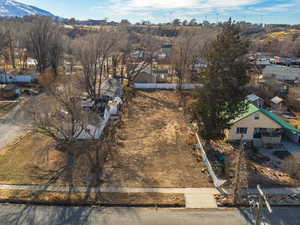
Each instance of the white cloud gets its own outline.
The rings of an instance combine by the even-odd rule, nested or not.
[[[296,6],[297,5],[292,3],[289,3],[285,4],[280,4],[272,6],[259,8],[260,9],[255,9],[255,11],[274,12],[280,12],[287,11],[292,8]]]
[[[213,7],[222,8],[226,8],[251,5],[263,0],[110,0],[108,4],[104,7],[109,7],[114,8],[118,7],[127,9],[132,10],[150,10],[157,9],[155,10],[174,9],[194,9],[199,8],[197,9],[215,8]]]
[[[147,19],[151,18],[157,21],[162,19],[166,21],[172,12],[173,17],[184,18],[188,18],[194,15],[200,15],[209,13],[214,12],[223,12],[227,10],[240,9],[240,7],[249,6],[265,0],[111,0],[106,4],[96,7],[96,9],[100,9],[103,14],[110,18],[119,19],[123,17],[130,18],[137,18],[138,16],[147,15]]]

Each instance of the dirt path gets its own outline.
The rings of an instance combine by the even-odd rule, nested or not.
[[[201,170],[205,166],[197,161],[192,151],[192,145],[195,141],[191,131],[185,122],[182,113],[179,109],[177,96],[174,91],[158,91],[152,92],[138,91],[136,96],[133,100],[124,119],[124,125],[120,131],[121,139],[119,146],[111,154],[105,168],[105,173],[104,180],[107,185],[130,187],[210,187],[206,173],[202,173]]]
[[[8,145],[13,143],[16,139],[22,135],[26,129],[26,127],[28,124],[28,122],[25,115],[24,116],[23,107],[25,105],[28,100],[29,99],[23,99],[21,102],[10,111],[4,115],[3,114],[0,118],[0,149],[3,148]]]

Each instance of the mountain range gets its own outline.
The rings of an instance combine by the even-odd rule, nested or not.
[[[29,5],[12,0],[0,0],[0,17],[19,17],[35,15],[41,15],[54,17],[55,16],[51,13],[45,10]]]

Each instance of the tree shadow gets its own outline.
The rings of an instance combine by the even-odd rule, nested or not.
[[[106,225],[104,224],[110,225],[113,220],[119,217],[121,218],[128,215],[129,212],[133,220],[140,221],[141,219],[137,213],[135,209],[110,208],[108,213],[106,213],[107,210],[103,208],[79,207],[69,207],[37,206],[21,205],[8,205],[3,207],[1,212],[0,210],[0,224],[19,225],[34,225],[38,224],[53,225],[86,225],[95,224],[95,220],[101,222],[97,224]]]
[[[89,217],[93,209],[91,208],[87,208],[83,207],[79,208],[57,207],[51,210],[51,209],[47,211],[47,215],[41,214],[41,210],[40,206],[32,206],[29,205],[25,206],[21,206],[16,209],[16,206],[6,206],[13,209],[9,210],[13,212],[9,213],[0,213],[0,219],[1,223],[5,224],[16,225],[21,225],[25,224],[30,225],[42,224],[57,225],[57,224],[64,225],[78,224],[79,225],[85,225],[89,224]]]
[[[27,204],[33,203],[51,205],[80,206],[85,204],[92,205],[100,205],[109,201],[100,191],[103,183],[103,169],[107,156],[115,142],[115,138],[114,134],[116,127],[109,123],[107,127],[104,131],[103,136],[100,140],[81,141],[69,147],[80,149],[73,154],[65,154],[59,165],[52,169],[46,168],[41,165],[35,165],[31,167],[33,180],[39,180],[41,184],[40,189],[21,194],[16,191],[17,197],[14,199],[13,195],[10,196],[18,203],[25,203],[28,198]],[[46,224],[60,225],[75,224],[82,225],[89,224],[89,220],[91,213],[97,209],[86,207],[53,207],[53,209],[48,211],[46,217],[41,216],[41,207],[37,206],[26,205],[20,206],[13,210],[8,210],[8,213],[4,212],[0,212],[0,221],[5,224],[20,225],[27,224],[31,225],[40,224]],[[40,196],[52,190],[53,186],[56,192],[63,193],[63,201],[54,201],[45,199],[41,200]],[[79,202],[74,200],[74,195],[77,195],[79,187],[85,187],[80,190]],[[97,211],[101,213],[101,208]],[[9,207],[17,207],[15,206],[6,206]]]
[[[161,106],[174,110],[174,109],[178,109],[179,106],[176,104],[157,98],[144,94],[146,91],[141,92],[143,91],[138,91],[137,93],[137,97],[141,97],[149,99],[152,101],[152,104],[158,104],[155,106]],[[174,92],[174,90],[168,90],[170,91],[165,91],[168,92]],[[154,91],[147,91],[148,92],[156,92]]]
[[[270,215],[265,208],[263,211],[262,222],[263,224],[282,225],[294,225],[299,223],[299,216],[300,208],[293,208],[292,210],[288,207],[283,208],[277,207],[272,207],[273,212]],[[238,208],[239,213],[240,213],[247,222],[252,225],[255,225],[256,214],[254,209],[246,208]]]

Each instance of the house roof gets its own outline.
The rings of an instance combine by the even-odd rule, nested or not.
[[[283,99],[277,96],[271,99],[271,101],[272,103],[277,104],[281,103],[283,100]]]
[[[300,68],[294,68],[285,66],[275,65],[269,65],[268,67],[267,65],[263,71],[264,78],[265,77],[272,77],[273,75],[277,78],[275,79],[286,80],[295,80],[300,78]]]
[[[105,95],[110,97],[121,96],[122,96],[123,92],[122,91],[123,86],[122,85],[118,80],[113,78],[109,78],[102,83],[101,88],[101,95]]]
[[[300,130],[296,128],[277,115],[269,111],[264,109],[260,109],[261,112],[267,116],[280,125],[284,128],[290,130],[294,132],[300,133]]]
[[[232,121],[233,124],[245,118],[246,118],[251,115],[259,111],[260,109],[258,107],[251,103],[250,104],[249,102],[248,107],[247,111],[246,111],[242,114],[236,118]]]
[[[251,94],[246,97],[249,101],[253,102],[251,101],[255,101],[262,98],[260,98],[260,97],[254,94]]]
[[[284,128],[290,130],[294,132],[300,133],[300,130],[299,130],[293,126],[277,115],[267,110],[262,108],[258,108],[258,107],[251,103],[250,104],[249,102],[247,111],[232,121],[233,124],[243,119],[248,117],[253,114],[257,112],[260,112],[271,119]]]

